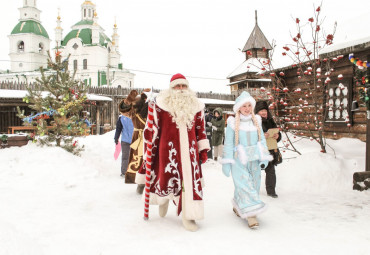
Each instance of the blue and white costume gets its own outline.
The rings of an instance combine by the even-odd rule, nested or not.
[[[261,168],[265,168],[272,159],[272,157],[268,152],[264,135],[260,116],[256,115],[253,117],[257,120],[260,131],[260,139],[257,128],[253,121],[252,115],[245,116],[240,113],[240,120],[238,128],[235,127],[235,117],[229,117],[227,121],[227,125],[222,162],[223,166],[222,168],[223,172],[226,176],[230,176],[230,171],[233,178],[235,188],[233,201],[233,205],[240,217],[245,218],[255,216],[265,209],[265,204],[260,200],[259,195],[261,180]],[[254,109],[255,103],[254,98],[249,95],[249,93],[244,91],[236,100],[234,107],[234,112],[238,113],[241,106],[250,101]],[[235,130],[238,129],[239,137],[237,146],[235,144]]]

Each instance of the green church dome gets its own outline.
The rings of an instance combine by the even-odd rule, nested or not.
[[[27,20],[25,21],[20,21],[14,28],[11,33],[12,34],[19,34],[30,33],[43,36],[44,37],[49,39],[48,33],[47,32],[43,26],[38,22],[31,20]]]
[[[69,40],[73,39],[74,38],[79,38],[81,39],[83,44],[87,45],[91,45],[92,43],[92,30],[89,28],[86,28],[82,29],[76,29],[71,31],[67,34],[62,42],[62,46],[66,46]],[[108,42],[112,42],[111,41],[108,36],[107,36],[103,33],[99,33],[99,44],[106,47]]]

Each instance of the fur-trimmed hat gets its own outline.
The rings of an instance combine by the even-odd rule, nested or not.
[[[135,101],[135,99],[138,94],[139,93],[135,90],[132,90],[126,98],[121,101],[118,107],[120,112],[122,113],[126,113],[130,111],[132,109],[132,105]]]
[[[244,91],[240,94],[240,96],[236,98],[235,103],[233,107],[233,110],[236,114],[239,110],[245,103],[250,102],[252,106],[252,108],[254,108],[256,103],[255,99],[248,93],[248,92]]]
[[[255,107],[254,111],[256,115],[260,110],[266,109],[265,110],[269,111],[268,107],[268,103],[265,101],[257,101]]]
[[[178,74],[173,75],[170,81],[170,87],[172,88],[176,86],[176,85],[183,84],[189,86],[189,84],[184,75],[183,75],[179,73],[176,73]]]

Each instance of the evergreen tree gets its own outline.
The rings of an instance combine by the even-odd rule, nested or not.
[[[29,85],[27,89],[28,95],[22,100],[28,103],[30,108],[36,111],[36,114],[29,116],[25,116],[23,111],[18,108],[18,117],[22,118],[25,125],[32,125],[37,126],[36,135],[34,141],[41,145],[54,146],[58,146],[78,156],[84,148],[77,144],[76,136],[83,135],[88,127],[81,118],[80,114],[83,109],[83,105],[87,102],[87,98],[86,94],[87,88],[83,82],[75,80],[75,71],[72,76],[68,70],[68,58],[62,61],[60,52],[56,50],[55,57],[55,62],[53,62],[49,53],[48,66],[52,71],[51,75],[45,76],[45,70],[40,69],[42,75],[40,80],[38,78],[33,91]]]

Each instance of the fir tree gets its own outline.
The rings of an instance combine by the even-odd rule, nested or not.
[[[49,53],[48,66],[51,70],[52,74],[47,76],[41,67],[40,70],[42,75],[40,80],[38,78],[33,91],[30,86],[27,87],[28,95],[22,100],[28,103],[31,109],[35,110],[36,114],[29,116],[25,116],[23,111],[18,108],[18,117],[23,119],[25,125],[32,125],[37,126],[36,135],[34,141],[41,145],[54,146],[61,147],[75,155],[79,155],[83,148],[77,144],[76,136],[84,135],[87,126],[81,118],[80,114],[83,109],[83,105],[87,102],[87,98],[86,94],[87,88],[83,82],[75,80],[75,71],[72,76],[68,70],[68,58],[62,61],[60,52],[56,50],[55,57],[55,62],[53,62]]]

